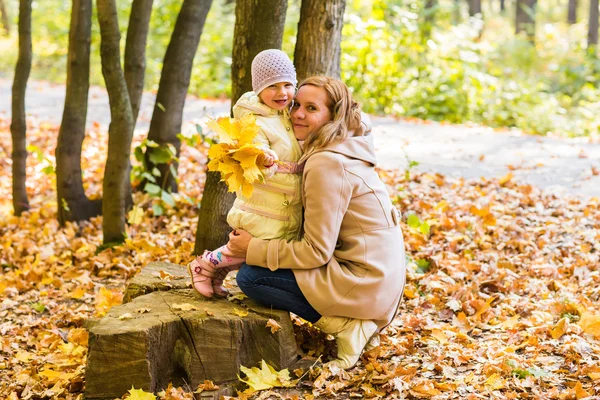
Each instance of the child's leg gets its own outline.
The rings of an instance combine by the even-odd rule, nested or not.
[[[217,275],[213,279],[212,283],[214,294],[219,297],[226,297],[229,295],[229,291],[224,287],[223,288],[222,284],[227,275],[230,271],[239,270],[242,264],[238,264],[232,266],[217,270]]]
[[[205,251],[202,257],[205,261],[212,263],[215,267],[219,268],[223,268],[236,265],[238,266],[245,262],[245,258],[230,257],[223,254],[223,251],[227,250],[227,246],[225,245],[211,252]]]
[[[214,293],[213,286],[212,278],[202,273],[205,269],[202,264],[206,262],[199,256],[194,259],[193,261],[188,264],[188,270],[190,274],[192,281],[193,288],[202,295],[206,297],[212,297]]]

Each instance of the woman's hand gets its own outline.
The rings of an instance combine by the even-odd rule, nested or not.
[[[251,240],[254,236],[243,230],[240,229],[232,231],[229,235],[229,241],[227,245],[228,250],[222,252],[224,255],[232,257],[246,258],[248,248]]]

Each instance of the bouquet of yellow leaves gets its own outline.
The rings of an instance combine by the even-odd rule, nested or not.
[[[223,117],[208,122],[207,126],[218,134],[218,143],[211,146],[208,155],[209,159],[208,170],[220,172],[222,181],[226,182],[229,191],[232,192],[241,189],[243,196],[250,197],[253,191],[253,184],[264,179],[258,164],[259,156],[263,154],[263,150],[256,145],[253,141],[259,130],[254,115],[249,114],[239,119],[234,119],[227,117]]]

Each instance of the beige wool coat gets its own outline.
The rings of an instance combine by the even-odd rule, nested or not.
[[[303,238],[297,241],[252,239],[249,245],[246,263],[275,270],[281,268],[292,269],[302,292],[313,307],[322,315],[374,320],[380,328],[387,326],[394,317],[404,289],[406,272],[404,248],[399,213],[392,204],[384,184],[374,169],[376,162],[370,126],[369,121],[351,137],[342,142],[333,144],[309,156],[304,167],[302,200],[304,207]]]

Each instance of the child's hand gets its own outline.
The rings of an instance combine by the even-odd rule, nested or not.
[[[265,149],[263,153],[259,157],[259,161],[264,167],[269,168],[273,166],[276,160],[277,162],[278,158],[278,157],[276,153],[269,149]]]

